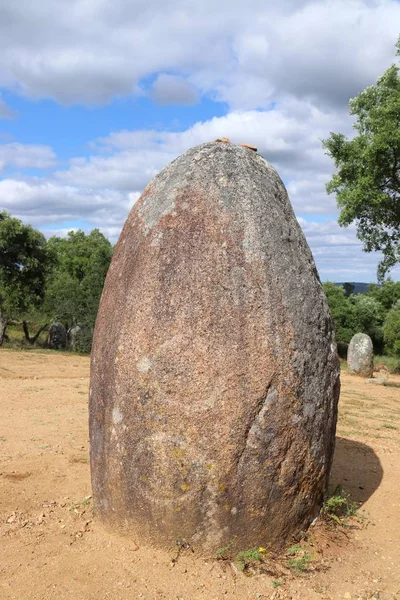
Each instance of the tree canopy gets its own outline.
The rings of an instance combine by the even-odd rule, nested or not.
[[[48,246],[42,233],[30,226],[23,224],[20,220],[10,216],[7,212],[3,211],[0,214],[0,345],[3,341],[7,322],[11,319],[41,305],[45,295],[47,278],[54,264],[54,253]]]
[[[49,239],[48,246],[56,257],[56,265],[50,278],[44,308],[48,314],[70,324],[81,322],[90,327],[94,326],[105,277],[109,266],[113,251],[113,247],[109,241],[97,228],[86,234],[81,230],[69,232],[67,238],[53,237]]]
[[[350,101],[350,114],[356,117],[354,127],[358,135],[349,140],[341,133],[332,133],[323,143],[326,152],[334,161],[337,171],[327,185],[327,193],[335,193],[340,211],[339,223],[344,227],[355,221],[357,228],[357,234],[367,252],[378,251],[383,252],[383,258],[378,267],[378,278],[381,282],[387,273],[400,259],[399,243],[400,239],[400,82],[399,67],[393,63],[378,80],[376,85],[367,88]],[[400,36],[397,45],[397,55],[400,55]]]
[[[383,333],[387,351],[392,355],[400,357],[400,301],[397,301],[390,310],[387,315],[383,328]]]
[[[329,306],[335,327],[337,342],[340,343],[348,344],[356,331],[356,312],[353,304],[347,298],[343,287],[335,285],[334,283],[329,282],[322,284],[327,297]]]

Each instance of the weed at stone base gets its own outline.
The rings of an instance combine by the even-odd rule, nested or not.
[[[263,560],[266,550],[261,547],[255,547],[241,552],[240,552],[235,556],[234,562],[239,569],[244,572],[251,566],[255,565]]]
[[[70,507],[70,512],[80,515],[84,513],[85,513],[86,509],[90,504],[92,499],[92,495],[87,495],[82,501],[78,502],[73,502]]]
[[[231,552],[235,543],[236,539],[236,535],[227,545],[220,548],[216,550],[215,554],[217,559],[221,559],[225,560],[230,558]]]
[[[287,560],[287,565],[291,571],[295,574],[300,574],[306,571],[312,558],[312,556],[310,552],[300,544],[296,544],[287,551],[288,556],[294,557]]]
[[[321,511],[321,515],[331,520],[340,525],[345,525],[348,518],[355,516],[360,505],[351,500],[349,494],[344,493],[343,487],[339,485],[334,491],[325,501]]]

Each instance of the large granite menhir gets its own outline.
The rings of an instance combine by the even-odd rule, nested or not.
[[[153,179],[133,208],[124,227],[107,276],[96,325],[91,369],[90,412],[91,468],[95,507],[102,518],[114,527],[130,532],[136,541],[172,548],[183,538],[198,552],[211,552],[234,541],[236,549],[258,546],[277,547],[308,526],[318,512],[326,489],[333,451],[339,389],[339,367],[330,313],[310,251],[290,205],[284,185],[273,167],[254,151],[227,143],[208,143],[187,151]]]

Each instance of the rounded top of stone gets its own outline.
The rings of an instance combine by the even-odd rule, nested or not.
[[[218,140],[201,144],[191,148],[179,156],[166,166],[155,178],[156,179],[165,175],[171,176],[171,169],[175,170],[183,168],[184,173],[188,168],[190,172],[196,164],[196,171],[198,167],[204,167],[208,172],[212,162],[212,171],[215,163],[218,167],[221,171],[229,171],[231,179],[242,178],[244,174],[248,173],[249,177],[253,177],[254,172],[263,172],[270,171],[274,178],[279,177],[275,168],[262,156],[257,152],[257,148],[248,144],[235,144],[231,142],[226,138],[221,138],[222,143]]]
[[[372,348],[373,346],[372,341],[369,335],[364,333],[356,333],[352,338],[350,342],[350,344],[357,345],[365,345],[366,348],[370,347]]]
[[[179,158],[189,153],[198,151],[203,153],[209,151],[210,153],[224,151],[230,152],[234,152],[252,155],[256,153],[257,148],[248,143],[244,143],[238,144],[232,142],[227,138],[220,138],[209,142],[205,142],[189,149],[177,158]],[[255,152],[247,152],[250,150]]]
[[[218,199],[228,208],[239,206],[246,208],[250,222],[254,220],[252,216],[258,205],[261,214],[266,213],[263,207],[268,197],[270,203],[282,204],[282,209],[275,214],[274,218],[286,220],[291,209],[283,183],[276,170],[266,159],[250,148],[231,143],[214,141],[201,144],[191,148],[171,162],[150,181],[135,206],[135,211],[143,221],[146,235],[165,217],[175,211],[177,200],[184,194],[187,201],[195,202],[199,195],[206,197],[211,205]]]

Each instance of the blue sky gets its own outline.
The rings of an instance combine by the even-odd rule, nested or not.
[[[137,0],[41,0],[40,4],[14,0],[0,6],[0,207],[49,234],[65,235],[69,228],[99,228],[115,243],[125,219],[147,182],[165,165],[189,147],[225,135],[234,142],[250,142],[277,168],[287,187],[294,209],[312,250],[322,279],[338,281],[375,281],[378,255],[363,253],[353,227],[339,229],[335,199],[325,194],[325,185],[332,172],[332,164],[321,148],[321,141],[331,131],[352,132],[347,101],[373,82],[395,59],[395,43],[400,31],[400,4],[392,0],[283,0],[279,3],[266,0],[195,2],[188,0],[172,3]],[[393,279],[400,279],[400,269],[392,270]]]

